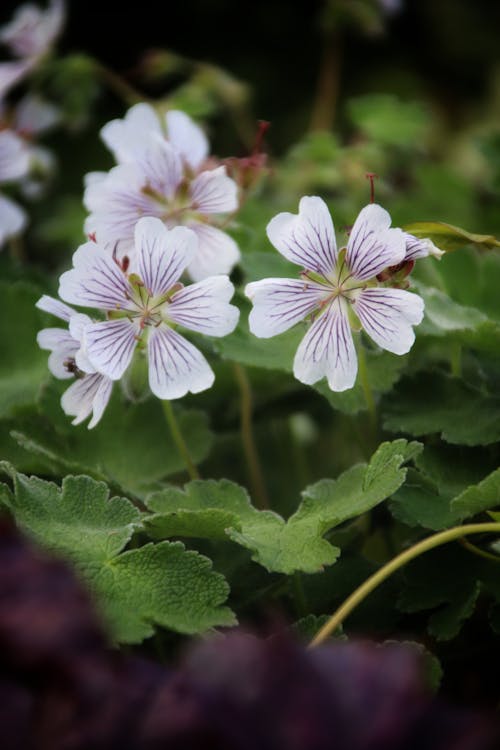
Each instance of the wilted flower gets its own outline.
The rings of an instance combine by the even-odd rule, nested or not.
[[[103,138],[120,163],[108,173],[92,173],[87,180],[84,201],[90,213],[85,225],[86,232],[95,236],[99,243],[117,247],[120,255],[134,255],[134,225],[143,215],[160,218],[168,229],[182,224],[193,230],[198,236],[199,251],[187,270],[193,281],[218,273],[229,273],[239,258],[239,251],[234,239],[212,224],[214,216],[234,212],[238,208],[237,185],[227,174],[225,166],[203,168],[208,149],[207,140],[200,128],[184,113],[177,111],[167,112],[164,129],[152,106],[140,104],[132,108],[123,120],[112,121],[102,129]]]
[[[179,398],[189,392],[196,393],[211,387],[215,375],[201,352],[174,329],[179,325],[189,330],[217,337],[228,335],[236,325],[240,311],[229,303],[235,289],[226,275],[213,276],[184,288],[178,279],[196,255],[198,247],[197,234],[185,227],[177,227],[169,231],[159,219],[145,216],[135,227],[135,254],[129,265],[128,257],[119,263],[106,248],[97,243],[89,242],[79,248],[73,257],[73,269],[63,274],[60,280],[59,295],[67,302],[88,307],[96,307],[106,312],[107,320],[85,324],[82,336],[85,354],[96,371],[113,380],[119,380],[130,365],[136,348],[147,350],[149,365],[149,384],[153,393],[161,399]]]
[[[68,329],[57,327],[44,329],[37,334],[37,341],[40,347],[51,352],[48,362],[50,372],[58,379],[68,379],[75,377],[75,382],[66,390],[61,399],[61,405],[65,413],[75,417],[72,423],[76,425],[82,422],[92,413],[92,418],[88,424],[90,430],[100,421],[111,395],[113,380],[97,372],[86,356],[83,345],[83,334],[85,327],[93,322],[87,315],[80,314],[60,301],[45,295],[36,303],[38,308],[68,323]]]
[[[268,338],[283,332],[309,316],[312,323],[297,351],[294,361],[294,374],[302,383],[313,384],[326,375],[331,390],[342,391],[354,386],[357,373],[357,359],[351,328],[362,326],[367,334],[382,348],[400,355],[409,351],[415,339],[412,327],[422,321],[424,305],[420,297],[405,290],[378,285],[377,275],[388,267],[395,266],[405,260],[407,250],[405,236],[401,229],[390,228],[391,220],[387,211],[373,203],[362,209],[351,231],[346,249],[337,250],[332,220],[326,205],[320,197],[303,197],[299,205],[299,214],[282,213],[273,218],[267,228],[268,238],[284,257],[304,268],[300,280],[273,278],[247,284],[245,292],[254,305],[249,318],[250,329],[257,337]]]

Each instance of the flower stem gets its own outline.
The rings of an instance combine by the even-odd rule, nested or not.
[[[476,555],[496,563],[500,563],[500,555],[499,555],[486,551],[464,538],[460,538],[460,542],[464,548]]]
[[[144,101],[148,101],[148,97],[137,90],[119,75],[98,61],[94,61],[95,69],[96,73],[100,76],[101,80],[123,101],[128,105],[132,105]]]
[[[454,540],[459,539],[467,535],[489,532],[500,532],[500,522],[485,523],[464,525],[451,528],[428,537],[398,555],[381,568],[356,589],[337,610],[328,621],[318,632],[311,642],[309,647],[315,647],[319,645],[342,624],[346,617],[375,589],[392,574],[408,562],[429,550]]]
[[[360,338],[359,337],[357,343],[358,365],[358,370],[360,382],[364,394],[367,407],[370,417],[372,428],[376,428],[377,419],[375,402],[369,381],[366,360],[365,348]]]
[[[266,509],[270,507],[266,487],[254,438],[252,423],[252,395],[250,383],[245,370],[240,364],[234,362],[234,370],[240,393],[240,413],[241,435],[245,457],[250,477],[251,490],[257,507],[261,509]]]
[[[199,479],[200,477],[199,471],[193,462],[187,446],[180,429],[172,407],[171,402],[167,400],[162,400],[163,410],[175,444],[184,462],[187,471],[191,479]]]

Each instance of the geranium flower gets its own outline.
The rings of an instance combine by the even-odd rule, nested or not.
[[[227,175],[225,166],[208,169],[202,169],[208,149],[207,141],[201,130],[182,112],[173,111],[167,114],[165,132],[153,108],[143,104],[132,108],[123,120],[112,121],[102,131],[104,139],[121,163],[107,174],[94,173],[87,179],[84,200],[86,208],[91,212],[85,224],[85,232],[96,236],[98,242],[116,247],[119,255],[134,255],[134,228],[138,219],[144,216],[158,217],[169,229],[182,224],[190,228],[198,235],[199,251],[187,270],[191,278],[196,281],[217,273],[228,274],[241,256],[233,238],[211,224],[215,216],[234,212],[238,207],[237,184]]]
[[[75,382],[66,390],[61,399],[61,406],[66,414],[75,417],[72,424],[77,425],[93,414],[88,426],[90,430],[99,422],[110,399],[113,383],[111,379],[97,372],[86,356],[83,345],[83,335],[85,327],[93,322],[87,315],[80,314],[60,301],[45,295],[35,304],[38,308],[68,323],[68,329],[57,327],[44,329],[37,334],[37,341],[40,347],[51,352],[48,362],[50,372],[58,379],[69,379],[76,376]]]
[[[30,162],[29,151],[23,140],[9,128],[0,132],[0,184],[23,179],[29,171]],[[0,248],[7,239],[21,232],[26,224],[26,216],[24,211],[12,200],[0,194]]]
[[[74,268],[61,276],[59,292],[65,302],[105,310],[109,319],[84,326],[85,353],[97,371],[113,380],[120,380],[130,364],[136,348],[147,349],[149,364],[149,384],[153,393],[161,399],[179,398],[189,392],[196,393],[211,387],[215,375],[200,351],[174,329],[179,325],[189,330],[217,337],[228,335],[236,325],[240,311],[229,303],[235,289],[227,276],[213,276],[184,288],[178,279],[196,255],[198,248],[197,234],[185,227],[177,227],[169,231],[159,219],[145,216],[135,227],[135,255],[128,268],[128,259],[120,265],[105,246],[90,242],[80,247],[73,257]]]
[[[357,373],[357,359],[350,323],[360,324],[368,335],[382,348],[400,355],[409,352],[415,337],[412,327],[422,321],[424,305],[420,296],[403,290],[379,285],[376,278],[383,269],[402,263],[406,254],[405,236],[401,229],[390,228],[391,220],[388,212],[378,205],[371,204],[362,209],[352,228],[346,248],[338,252],[335,239],[333,223],[326,205],[320,197],[303,197],[299,205],[299,214],[282,213],[273,218],[266,229],[269,239],[284,257],[304,268],[300,280],[273,278],[247,284],[245,293],[254,303],[249,319],[250,331],[260,338],[268,338],[281,333],[309,316],[312,323],[297,351],[294,361],[294,374],[302,383],[313,384],[326,375],[331,390],[342,391],[354,386]]]
[[[431,255],[439,259],[444,255],[444,251],[440,250],[429,238],[418,238],[409,233],[405,232],[406,252],[404,260],[416,260]]]

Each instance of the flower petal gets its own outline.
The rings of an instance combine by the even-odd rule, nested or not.
[[[409,233],[404,233],[406,245],[406,249],[405,260],[415,260],[432,255],[435,257],[440,258],[445,252],[436,247],[432,241],[428,238],[418,238]]]
[[[26,60],[4,62],[0,63],[0,98],[3,98],[12,87],[25,77],[30,70],[34,67],[35,61],[31,59],[24,59]]]
[[[143,176],[143,187],[149,187],[166,199],[172,199],[183,177],[183,171],[181,158],[177,151],[162,136],[152,135],[139,161]]]
[[[305,269],[326,275],[331,273],[336,264],[337,252],[332,218],[325,203],[321,198],[313,196],[305,196],[300,201],[298,215],[287,213],[280,213],[271,220],[267,226],[267,234],[270,241],[283,256],[292,262],[304,267]]]
[[[215,376],[208,363],[199,350],[174,330],[165,326],[160,326],[151,330],[148,345],[149,367],[149,382],[151,390],[158,398],[171,400],[182,397],[188,392],[197,393],[211,387],[214,381]]]
[[[279,334],[287,330],[302,320],[314,310],[318,308],[327,294],[331,294],[331,290],[319,284],[292,279],[270,278],[247,284],[244,294],[253,301],[253,308],[249,316],[249,328],[252,333],[261,338],[268,338]]]
[[[111,395],[113,381],[100,374],[91,374],[79,379],[78,379],[66,390],[61,399],[61,405],[65,413],[70,416],[76,416],[72,423],[76,425],[80,423],[88,417],[93,411],[93,416],[87,428],[92,429],[100,420]]]
[[[357,373],[357,358],[348,319],[346,303],[342,298],[338,297],[314,322],[302,341],[297,351],[294,361],[294,374],[297,379],[306,384],[313,384],[326,375],[330,389],[336,391],[344,391],[354,386]]]
[[[75,355],[75,361],[78,369],[86,373],[94,373],[96,370],[88,358],[87,353],[85,348],[86,344],[85,333],[87,326],[95,322],[85,314],[73,314],[69,322],[69,330],[73,338],[78,344],[79,348]]]
[[[203,214],[221,213],[235,211],[238,207],[238,190],[236,182],[231,178],[227,176],[225,165],[215,169],[202,172],[193,180],[190,186],[190,194],[192,203],[191,208]]]
[[[139,103],[130,108],[123,119],[116,119],[109,122],[101,129],[100,134],[105,144],[115,157],[117,162],[124,163],[133,161],[141,157],[151,135],[162,136],[161,124],[153,107],[145,103]]]
[[[7,239],[20,233],[25,227],[27,219],[25,212],[15,203],[4,196],[0,196],[0,248]]]
[[[198,246],[198,238],[192,230],[186,227],[176,227],[169,232],[160,219],[151,217],[144,217],[137,222],[135,229],[135,246],[138,259],[139,275],[151,297],[164,294],[176,283],[187,266],[197,254]]]
[[[97,371],[113,380],[120,379],[130,364],[136,346],[139,329],[138,325],[126,318],[115,320],[105,321],[92,324],[85,328],[84,349],[91,363]]]
[[[195,258],[188,267],[188,274],[195,281],[199,281],[207,277],[217,274],[229,274],[240,259],[240,251],[235,241],[227,234],[221,230],[207,224],[193,222],[187,225],[197,234],[199,242],[199,248]]]
[[[101,308],[106,310],[127,309],[134,309],[129,300],[130,286],[126,277],[112,257],[106,249],[94,242],[88,242],[78,248],[73,257],[73,269],[63,273],[60,279],[59,294],[61,298],[70,303],[84,306]]]
[[[21,132],[25,135],[29,135],[40,134],[49,130],[53,127],[61,120],[62,114],[59,108],[45,101],[37,95],[33,94],[27,94],[19,103],[15,112],[15,124],[16,130]]]
[[[57,328],[48,328],[40,331],[37,335],[37,342],[41,349],[52,351],[48,360],[48,366],[51,373],[58,379],[67,379],[74,376],[68,369],[65,364],[69,359],[74,359],[76,353],[79,347],[78,342],[74,340],[70,333],[67,329]]]
[[[181,111],[173,110],[166,113],[167,134],[169,141],[174,147],[180,153],[187,163],[193,170],[197,170],[201,164],[207,157],[209,150],[209,146],[208,141],[202,129],[187,115]]]
[[[70,319],[75,313],[73,309],[59,300],[58,300],[47,295],[43,295],[37,302],[35,306],[39,309],[63,320],[69,322]]]
[[[0,132],[0,182],[5,182],[22,178],[29,172],[29,151],[24,141],[15,133],[11,130],[7,129]]]
[[[352,275],[356,278],[362,280],[373,278],[385,268],[400,263],[405,257],[405,239],[402,230],[394,228],[390,229],[391,218],[388,212],[377,204],[370,204],[362,209],[357,218],[351,231],[347,247],[346,261]]]
[[[415,339],[415,335],[412,326],[417,325],[422,321],[424,310],[423,300],[417,295],[400,289],[375,288],[362,290],[357,296],[353,304],[356,313],[365,331],[379,346],[393,353],[401,355],[409,351]]]
[[[237,324],[239,316],[238,308],[228,303],[234,294],[234,287],[227,276],[220,275],[210,277],[180,290],[173,297],[166,311],[168,318],[188,329],[202,333],[206,335],[219,337],[224,336],[233,331]]]

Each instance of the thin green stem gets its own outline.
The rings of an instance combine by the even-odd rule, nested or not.
[[[328,621],[318,632],[312,641],[309,647],[315,647],[321,644],[331,633],[335,631],[360,603],[387,578],[407,563],[427,551],[470,534],[475,534],[489,532],[500,532],[500,523],[490,523],[472,524],[454,527],[430,536],[401,553],[381,568],[356,589],[337,610]]]
[[[463,537],[460,541],[463,547],[474,554],[488,560],[496,563],[500,563],[500,556],[496,554],[486,551],[464,538]]]
[[[144,101],[148,101],[148,97],[143,94],[132,86],[122,77],[98,61],[94,61],[96,71],[104,83],[121,99],[127,104],[132,105]]]
[[[340,36],[332,29],[325,35],[322,60],[318,78],[316,93],[311,120],[310,131],[316,131],[331,130],[335,120],[337,102],[339,93],[341,64],[342,57]]]
[[[236,379],[240,392],[240,415],[241,435],[245,457],[249,473],[252,495],[254,498],[256,506],[262,509],[266,509],[270,507],[267,491],[261,466],[254,438],[252,422],[252,395],[250,383],[245,370],[239,363],[234,363],[234,370]]]
[[[162,400],[163,410],[175,444],[184,462],[187,471],[191,479],[199,479],[200,475],[198,470],[191,457],[186,443],[183,437],[176,418],[170,401],[166,400]]]
[[[366,403],[369,414],[372,427],[375,430],[377,422],[376,406],[372,391],[368,377],[365,348],[359,336],[357,342],[358,366],[358,374],[365,398]]]

